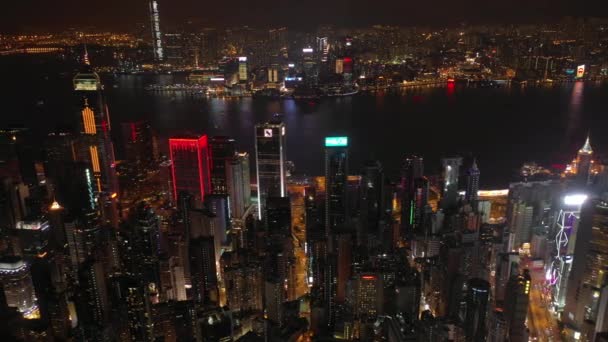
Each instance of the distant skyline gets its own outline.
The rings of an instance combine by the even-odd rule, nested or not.
[[[332,24],[340,26],[362,26],[374,24],[449,26],[464,22],[473,24],[553,22],[567,16],[581,17],[596,16],[608,17],[608,1],[600,0],[501,0],[431,0],[427,1],[391,0],[310,0],[306,1],[284,0],[238,0],[226,1],[178,0],[159,0],[163,26],[174,27],[191,20],[200,25],[217,26],[247,25],[258,26],[275,26],[282,25],[307,28],[323,24]],[[147,22],[147,0],[107,0],[103,1],[47,0],[26,0],[22,1],[5,1],[0,12],[0,33],[9,33],[94,27],[98,29],[133,31],[136,23]]]

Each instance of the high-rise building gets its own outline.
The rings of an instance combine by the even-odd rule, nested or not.
[[[109,114],[103,93],[103,88],[99,75],[92,70],[89,65],[84,70],[76,75],[73,80],[74,88],[78,101],[82,127],[82,149],[79,154],[83,160],[90,164],[90,168],[95,178],[95,191],[99,194],[103,194],[102,198],[111,198],[112,194],[118,194],[118,182],[115,167],[114,149],[111,138],[111,127]]]
[[[172,33],[166,33],[162,35],[162,41],[164,42],[164,46],[162,47],[165,57],[167,63],[174,67],[180,67],[184,66],[185,60],[185,56],[186,48],[184,44],[186,40],[184,36],[180,33],[174,32]]]
[[[239,57],[238,59],[239,63],[238,72],[239,82],[243,83],[247,82],[248,78],[248,72],[247,57]]]
[[[4,295],[8,306],[17,308],[25,318],[39,318],[39,311],[35,292],[30,271],[30,265],[25,261],[18,257],[3,257],[0,261],[0,281],[3,285]]]
[[[194,298],[200,302],[210,304],[212,303],[219,304],[218,281],[215,254],[215,245],[214,236],[197,238],[190,241],[190,271],[192,279],[192,286],[194,293]]]
[[[285,141],[286,137],[286,133],[285,124],[278,120],[256,125],[254,131],[256,139],[255,149],[256,153],[257,194],[258,216],[261,219],[265,211],[264,207],[267,197],[286,197],[286,187],[285,183],[286,173],[285,165],[286,159]]]
[[[601,200],[592,200],[581,210],[581,220],[572,243],[575,244],[571,271],[569,275],[564,313],[564,320],[579,331],[583,331],[588,337],[590,332],[585,332],[585,325],[602,325],[601,318],[600,305],[608,277],[608,203]]]
[[[479,184],[480,172],[477,166],[476,160],[474,160],[472,165],[467,172],[467,186],[466,191],[465,198],[467,202],[472,204],[476,211],[476,203],[478,198]]]
[[[211,163],[207,135],[188,138],[169,138],[170,155],[172,162],[172,175],[174,200],[177,201],[181,192],[185,192],[193,196],[197,202],[202,202],[207,194],[211,193],[210,165]]]
[[[415,196],[416,192],[415,187],[415,180],[424,176],[424,165],[423,158],[415,155],[405,156],[401,171],[401,216],[402,236],[413,234],[415,211]]]
[[[147,172],[157,169],[156,163],[159,158],[158,153],[158,149],[153,131],[149,122],[143,121],[135,121],[122,123],[122,129],[126,160],[133,166],[134,170],[143,177]]]
[[[271,243],[275,243],[281,245],[283,244],[283,239],[291,236],[291,206],[289,197],[269,197],[267,200],[265,217],[268,233]]]
[[[151,0],[149,3],[150,27],[151,27],[152,41],[154,59],[157,63],[164,60],[164,53],[162,39],[162,35],[160,27],[160,18],[158,2],[157,0]]]
[[[227,176],[226,163],[232,160],[236,152],[234,139],[223,136],[215,136],[210,138],[209,142],[211,154],[211,183],[213,194],[227,194],[228,191],[226,181]]]
[[[528,341],[525,322],[527,317],[529,303],[529,299],[531,287],[531,278],[528,270],[524,270],[524,273],[512,277],[507,284],[505,306],[505,316],[508,327],[508,331],[509,341],[518,342],[523,342]]]
[[[110,304],[107,289],[106,278],[102,263],[88,260],[81,267],[79,271],[79,280],[80,290],[78,293],[78,303],[77,307],[78,313],[78,321],[83,323],[84,327],[103,326],[107,322],[110,314]]]
[[[593,150],[590,144],[590,139],[588,135],[583,146],[578,152],[576,161],[577,165],[577,179],[581,185],[587,185],[590,181],[592,161]]]
[[[347,181],[348,173],[348,137],[325,137],[325,179],[326,183],[325,216],[325,231],[328,236],[347,222],[348,216]]]
[[[457,198],[458,194],[458,185],[460,173],[460,168],[462,164],[462,157],[453,157],[451,158],[442,158],[443,174],[443,186],[442,193],[443,199],[442,199],[444,207],[451,207],[456,205]]]
[[[373,273],[366,273],[357,277],[357,286],[356,303],[355,307],[358,315],[364,317],[372,318],[382,313],[383,295],[383,290],[382,277]]]
[[[379,161],[370,161],[365,163],[363,167],[361,187],[361,206],[360,217],[364,235],[371,234],[375,236],[379,239],[379,234],[380,222],[385,214],[385,202],[384,175],[382,167]]]
[[[251,204],[251,188],[250,179],[249,154],[245,152],[241,153],[238,153],[230,159],[225,161],[227,190],[229,196],[231,215],[232,217],[241,219]]]
[[[464,322],[467,341],[477,342],[486,341],[486,319],[488,310],[488,306],[490,287],[489,283],[485,280],[477,278],[473,278],[468,281],[467,291],[465,320]]]

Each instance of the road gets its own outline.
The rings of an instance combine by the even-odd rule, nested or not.
[[[529,336],[531,341],[539,341],[544,342],[559,341],[560,337],[559,329],[557,325],[557,321],[550,310],[550,296],[545,286],[545,277],[543,269],[535,269],[529,268],[532,280],[532,284],[530,292],[530,299],[528,313],[528,325],[530,332]],[[522,264],[529,266],[531,263],[525,260]]]

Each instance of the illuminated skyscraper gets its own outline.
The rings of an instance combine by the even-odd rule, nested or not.
[[[415,183],[416,179],[423,177],[424,169],[424,165],[423,158],[415,155],[405,156],[401,172],[401,188],[402,192],[401,201],[401,217],[402,235],[412,234],[413,230],[413,227],[415,215]]]
[[[164,60],[164,54],[162,42],[162,36],[160,26],[159,8],[157,0],[151,0],[149,3],[150,19],[154,59],[154,60],[158,62]]]
[[[118,180],[115,168],[115,161],[113,144],[111,138],[111,124],[108,110],[103,93],[103,86],[98,75],[88,65],[74,77],[73,82],[75,92],[78,99],[78,107],[82,124],[81,147],[79,153],[80,159],[90,165],[85,171],[91,173],[94,179],[91,189],[94,195],[99,199],[94,206],[100,211],[102,216],[106,222],[110,222],[114,227],[118,227],[117,194],[119,193]]]
[[[582,148],[578,150],[577,159],[577,179],[581,185],[585,185],[589,183],[590,179],[591,171],[593,150],[590,144],[590,139],[588,135]]]
[[[0,260],[0,281],[3,285],[4,293],[8,306],[17,308],[23,314],[25,318],[38,318],[38,310],[34,288],[30,272],[30,267],[28,263],[19,257],[5,257]]]
[[[608,277],[608,203],[600,200],[594,200],[584,207],[581,213],[581,220],[576,233],[576,237],[571,243],[575,244],[571,271],[569,275],[566,298],[566,305],[563,319],[579,331],[584,331],[585,325],[593,325],[602,324],[600,317],[602,316],[600,305],[602,300],[606,301],[608,293],[605,293]]]
[[[286,159],[285,142],[286,136],[285,124],[277,120],[261,124],[255,125],[255,129],[256,145],[255,143],[256,159],[257,189],[258,209],[258,217],[261,218],[264,211],[265,202],[267,197],[286,197],[286,191],[285,180],[286,174],[285,165]]]
[[[458,186],[460,166],[462,165],[462,157],[454,157],[450,158],[442,158],[443,174],[443,186],[442,193],[443,199],[442,199],[444,207],[448,207],[456,205],[456,202],[458,194]]]
[[[476,205],[474,205],[476,202],[478,197],[479,185],[480,172],[477,166],[476,160],[473,160],[473,163],[471,167],[467,172],[467,184],[466,193],[465,197],[467,202],[471,203],[476,211]]]
[[[188,138],[169,138],[170,155],[172,162],[172,175],[174,200],[177,201],[181,192],[186,192],[192,195],[197,201],[202,202],[207,194],[211,193],[210,166],[211,161],[209,153],[208,139],[206,135]]]
[[[247,82],[248,78],[248,72],[247,57],[238,57],[239,64],[238,69],[239,81],[242,83]]]
[[[346,223],[348,216],[347,187],[348,167],[348,137],[325,137],[325,178],[326,182],[325,217],[325,226],[326,234],[330,235],[337,229]]]

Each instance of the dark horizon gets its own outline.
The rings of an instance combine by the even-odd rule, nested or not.
[[[201,1],[187,0],[177,0],[167,1],[159,0],[163,28],[179,27],[192,21],[195,25],[220,27],[247,25],[260,27],[275,26],[286,26],[296,28],[311,28],[326,24],[344,27],[358,27],[379,24],[403,26],[426,26],[439,27],[454,26],[462,23],[473,24],[522,24],[555,23],[567,17],[580,18],[608,18],[608,1],[590,0],[575,2],[542,0],[534,2],[519,0],[492,2],[481,0],[465,0],[460,2],[444,0],[411,3],[406,1],[386,0],[374,1],[375,6],[367,6],[366,0],[339,0],[330,2],[317,0],[304,2],[269,0],[262,0],[254,3],[238,0],[232,2],[207,4]],[[93,27],[100,30],[133,31],[138,23],[148,23],[147,0],[126,1],[112,0],[92,2],[83,7],[71,0],[59,0],[52,2],[37,0],[22,2],[10,2],[5,4],[0,19],[0,33],[59,31],[71,28],[84,29]]]

